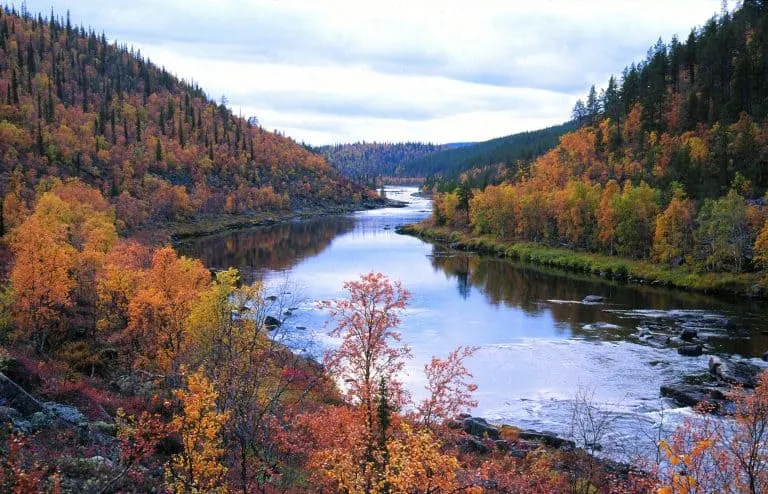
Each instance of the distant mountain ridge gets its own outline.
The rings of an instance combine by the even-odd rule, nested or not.
[[[498,175],[513,175],[521,162],[527,163],[548,151],[557,145],[561,136],[577,128],[576,122],[568,122],[563,124],[542,129],[514,134],[477,143],[470,143],[446,149],[402,164],[402,168],[412,175],[427,176],[427,187],[435,186],[447,190],[454,188],[458,183],[461,173],[472,171],[472,185],[482,187],[487,184],[499,180]]]
[[[364,142],[330,145],[313,148],[313,151],[327,159],[335,168],[348,177],[366,184],[374,184],[380,181],[382,177],[403,178],[413,178],[402,165],[406,162],[426,156],[446,148],[446,146],[419,142],[391,143]]]

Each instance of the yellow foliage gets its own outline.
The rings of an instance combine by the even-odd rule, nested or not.
[[[404,422],[401,426],[401,437],[388,441],[387,448],[389,459],[385,472],[385,478],[391,493],[426,493],[451,492],[456,489],[456,471],[459,467],[458,460],[453,456],[440,453],[441,444],[426,430],[415,432]]]
[[[221,432],[229,417],[229,413],[216,411],[216,401],[218,394],[205,376],[201,369],[187,378],[187,390],[181,389],[175,391],[175,397],[182,405],[182,413],[174,415],[169,427],[181,436],[182,452],[172,456],[166,468],[166,481],[168,489],[175,494],[202,493],[212,493],[225,494],[227,490],[224,480],[227,469],[222,462],[225,451],[222,443]]]

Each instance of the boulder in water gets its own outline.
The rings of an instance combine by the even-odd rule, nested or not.
[[[690,328],[686,328],[681,332],[680,337],[682,340],[687,341],[691,341],[698,336],[698,334],[697,330]]]
[[[662,396],[670,398],[680,405],[694,407],[701,403],[706,402],[714,404],[726,399],[726,397],[722,389],[714,387],[682,384],[670,384],[668,385],[662,385],[660,389]]]
[[[581,301],[584,303],[594,303],[592,304],[602,303],[606,300],[604,296],[596,295],[588,295]]]
[[[687,356],[692,356],[694,357],[703,355],[703,346],[699,344],[697,345],[685,345],[680,347],[679,346],[677,350],[680,355]]]
[[[711,356],[709,360],[709,369],[711,373],[719,379],[729,384],[750,388],[754,388],[757,382],[757,377],[761,370],[758,366],[745,362],[731,360],[723,357]]]
[[[282,322],[278,319],[272,316],[266,316],[266,317],[264,321],[264,326],[270,331],[282,325]]]

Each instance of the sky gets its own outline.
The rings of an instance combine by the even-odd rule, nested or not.
[[[195,81],[217,102],[224,95],[232,109],[246,117],[254,116],[268,130],[277,129],[299,141],[317,145],[367,140],[381,142],[418,141],[438,143],[478,141],[562,123],[568,119],[576,99],[584,97],[592,84],[603,88],[611,74],[619,74],[628,63],[641,60],[659,37],[668,42],[674,34],[685,40],[692,27],[700,26],[721,9],[721,0],[391,0],[384,2],[376,0],[26,0],[27,7],[32,13],[53,11],[63,16],[68,9],[73,23],[105,32],[107,39],[135,47],[144,56],[182,78]]]

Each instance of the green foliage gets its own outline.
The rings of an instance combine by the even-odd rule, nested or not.
[[[462,173],[471,171],[465,178],[469,180],[467,184],[470,188],[477,187],[484,188],[487,184],[496,183],[506,177],[513,177],[517,171],[520,163],[527,163],[557,145],[560,137],[576,128],[574,123],[568,123],[534,131],[520,133],[483,142],[453,147],[403,163],[400,167],[407,176],[415,176],[430,177],[425,184],[425,189],[430,190],[435,186],[441,191],[452,191],[462,182],[458,179]],[[503,176],[499,177],[499,172],[494,165],[502,165],[504,169]]]
[[[398,231],[404,234],[414,235],[428,240],[453,244],[456,248],[486,254],[490,254],[543,266],[619,280],[639,281],[677,288],[714,293],[735,293],[744,294],[751,293],[751,287],[761,279],[758,273],[713,273],[701,272],[690,266],[669,267],[647,261],[630,259],[545,246],[528,242],[506,242],[487,235],[471,235],[446,228],[436,228],[418,224],[402,226]]]
[[[752,239],[748,221],[748,213],[746,201],[733,188],[725,197],[715,200],[709,199],[704,202],[697,219],[699,226],[697,233],[697,237],[702,249],[703,260],[710,270],[722,270],[741,271],[745,262],[746,257],[751,253]]]
[[[358,142],[350,144],[340,144],[318,147],[313,150],[322,155],[338,170],[345,175],[367,184],[375,185],[379,178],[390,180],[394,177],[419,177],[424,175],[412,173],[406,163],[410,162],[443,150],[446,146],[418,142],[396,143]]]

